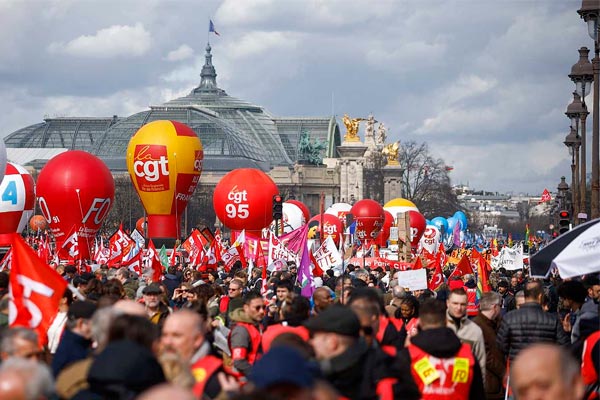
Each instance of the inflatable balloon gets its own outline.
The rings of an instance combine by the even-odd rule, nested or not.
[[[418,211],[418,209],[414,203],[409,200],[401,198],[397,198],[389,201],[385,204],[383,208],[387,211],[391,213],[395,222],[397,219],[397,214],[400,213],[406,212],[411,210]]]
[[[411,247],[416,248],[424,232],[426,227],[426,223],[425,218],[420,212],[412,210],[408,211],[410,223],[410,229],[411,235],[410,234]]]
[[[459,220],[457,218],[453,217],[449,217],[448,219],[447,217],[448,229],[447,233],[452,233],[454,230],[455,225],[458,223],[460,224]],[[459,226],[460,228],[460,225]]]
[[[426,226],[431,225],[432,225],[431,220],[427,219],[426,220]]]
[[[283,211],[282,210],[283,217],[283,233],[288,233],[306,224],[306,220],[303,212],[300,207],[294,204],[287,202],[282,203]],[[273,221],[270,228],[272,232],[281,232],[275,225],[276,221]]]
[[[48,226],[48,224],[44,216],[40,215],[34,215],[30,218],[29,223],[29,225],[32,231],[36,232],[40,231],[44,231]]]
[[[466,230],[468,226],[467,222],[467,218],[464,212],[462,211],[458,211],[452,216],[455,218],[460,222],[461,226],[461,231],[465,231]]]
[[[387,246],[387,242],[389,238],[390,234],[390,229],[394,224],[394,218],[390,212],[384,210],[384,221],[382,229],[380,233],[375,240],[375,244],[381,247]]]
[[[146,217],[140,217],[136,222],[136,230],[143,235],[146,231],[148,220]]]
[[[0,184],[2,181],[5,173],[7,161],[7,153],[4,141],[3,139],[0,139]]]
[[[225,175],[216,186],[213,196],[213,207],[218,218],[225,226],[233,230],[259,231],[264,228],[269,226],[272,220],[272,208],[273,196],[278,194],[278,188],[271,178],[263,172],[257,169],[242,168],[234,170]]]
[[[335,216],[339,218],[343,225],[344,226],[346,226],[346,215],[351,212],[350,211],[352,207],[350,204],[344,203],[333,203],[325,212],[325,214],[327,214]]]
[[[204,154],[201,141],[193,130],[186,125],[175,121],[157,120],[141,127],[130,140],[127,150],[127,165],[130,176],[148,216],[148,236],[152,238],[179,238],[180,232],[180,221],[189,200],[192,196],[199,181],[202,171]]]
[[[420,241],[422,247],[430,253],[435,255],[437,252],[441,235],[439,230],[436,226],[432,225],[427,225]]]
[[[46,219],[57,243],[57,248],[61,248],[70,233],[77,232],[79,253],[82,259],[89,259],[90,248],[93,246],[96,234],[114,202],[115,187],[113,178],[109,169],[99,158],[84,151],[73,150],[62,153],[52,158],[41,171],[38,177],[37,186],[38,202],[42,213]]]
[[[34,183],[33,179],[26,169],[19,165],[7,162],[3,173],[4,177],[0,186],[0,234],[20,232],[25,228],[28,221],[33,212],[35,204],[35,196]]]
[[[373,240],[378,236],[383,226],[385,218],[384,211],[380,204],[373,200],[368,199],[364,199],[355,203],[352,208],[351,211],[356,222],[355,236],[360,240]]]
[[[437,227],[441,234],[444,235],[447,231],[448,233],[448,221],[443,217],[436,217],[431,220],[432,224]]]
[[[339,245],[340,241],[343,237],[343,225],[339,218],[330,214],[320,214],[313,217],[308,223],[309,228],[308,233],[308,239],[316,239],[320,237],[323,242],[327,237],[331,236],[335,244]],[[320,227],[321,219],[323,220],[323,228]],[[322,232],[322,236],[318,235]]]
[[[297,200],[290,199],[285,201],[285,203],[289,203],[297,206],[302,210],[305,220],[306,221],[310,220],[310,211],[308,207],[303,203]]]

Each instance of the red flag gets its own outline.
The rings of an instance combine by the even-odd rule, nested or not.
[[[539,204],[553,200],[552,199],[552,197],[550,193],[547,188],[545,189],[544,189],[543,193],[542,193],[540,201],[537,203]]]
[[[420,257],[416,257],[416,258],[412,266],[412,270],[416,270],[421,269],[423,268],[422,261]]]
[[[115,266],[123,260],[123,257],[129,253],[134,245],[135,245],[135,241],[124,231],[121,224],[119,228],[109,239],[109,244],[110,252],[109,261],[106,263],[110,266]]]
[[[483,293],[491,291],[491,288],[489,284],[489,272],[487,262],[479,252],[474,248],[473,248],[471,257],[474,262],[476,262],[477,280],[477,286],[481,293]]]
[[[136,255],[127,261],[123,261],[122,266],[127,267],[132,271],[136,272],[139,275],[143,274],[142,273],[142,251],[139,251]]]
[[[313,267],[312,272],[313,276],[322,277],[323,275],[323,271],[319,265],[312,252],[313,251],[309,251],[309,253],[310,259],[313,265]]]
[[[160,282],[163,278],[163,271],[164,267],[163,267],[159,257],[158,253],[152,241],[153,240],[149,240],[147,251],[148,264],[153,271],[152,280],[154,282]]]
[[[0,271],[10,271],[11,267],[11,254],[12,250],[10,249],[9,249],[0,262]]]
[[[69,260],[71,263],[80,258],[78,235],[75,225],[71,229],[69,234],[58,251],[58,255],[60,259],[65,260]]]
[[[435,291],[444,283],[444,276],[442,272],[439,260],[440,258],[438,253],[438,257],[436,259],[434,267],[435,269],[431,277],[432,278],[428,280],[428,289]]]
[[[262,277],[261,275],[262,281],[261,294],[262,296],[266,295],[267,291],[268,291],[267,278],[267,265],[265,261],[265,257],[263,253],[262,246],[258,246],[257,250],[257,254],[256,267],[258,268],[262,268]]]
[[[169,259],[169,266],[175,266],[177,263],[177,246],[175,243],[174,248]]]
[[[437,258],[439,262],[439,266],[443,269],[446,264],[447,260],[447,257],[445,249],[443,243],[440,243],[439,246],[437,254]]]
[[[10,327],[19,326],[29,327],[37,332],[41,346],[47,343],[47,331],[53,318],[56,314],[60,300],[63,296],[67,283],[56,271],[40,260],[36,253],[30,248],[18,234],[13,234],[12,247],[12,262],[9,285],[12,307],[9,307],[9,321]]]
[[[451,274],[449,278],[450,279],[454,277],[461,277],[467,274],[473,274],[473,269],[466,254],[465,252],[455,269]]]

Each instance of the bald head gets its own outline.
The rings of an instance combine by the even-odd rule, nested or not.
[[[4,372],[0,372],[0,399],[23,400],[27,400],[26,395],[26,382],[17,372],[11,371],[6,371]]]
[[[194,354],[204,342],[206,330],[206,322],[200,314],[183,308],[168,316],[163,326],[161,338],[161,353],[176,353],[183,361],[190,362]]]
[[[317,288],[313,294],[313,299],[316,311],[318,312],[322,311],[326,308],[333,303],[333,300],[330,289],[325,287]]]
[[[573,400],[582,399],[584,392],[584,387],[580,372],[580,365],[565,349],[553,344],[535,344],[521,351],[513,362],[511,370],[511,385],[516,396],[520,400],[554,399]]]
[[[163,385],[158,385],[143,393],[138,399],[141,400],[161,400],[165,399],[174,400],[194,400],[194,395],[190,392],[178,387],[171,384],[161,384]]]

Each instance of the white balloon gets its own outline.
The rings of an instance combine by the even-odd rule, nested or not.
[[[341,220],[344,227],[345,225],[346,227],[346,214],[347,214],[351,211],[352,207],[350,204],[346,203],[334,203],[323,213],[335,216]]]
[[[306,223],[305,219],[304,214],[301,209],[297,205],[290,203],[283,202],[282,205],[283,222],[284,228],[284,233],[288,233],[300,227]],[[270,227],[271,231],[275,232],[275,221],[273,221]]]
[[[432,254],[436,254],[438,249],[441,235],[439,229],[435,226],[431,225],[427,225],[423,234],[420,240],[420,243],[422,247]]]
[[[0,139],[0,183],[1,183],[4,177],[6,168],[7,158],[7,153],[4,141],[3,139]]]

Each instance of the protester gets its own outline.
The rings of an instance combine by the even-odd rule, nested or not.
[[[247,377],[252,370],[252,366],[259,355],[262,330],[263,328],[261,323],[265,314],[265,306],[263,302],[262,297],[258,294],[251,292],[244,297],[244,304],[242,309],[238,309],[233,312],[231,318],[234,324],[230,334],[229,341],[230,350],[232,361],[230,368],[230,372],[235,375]]]
[[[561,322],[555,317],[543,311],[541,306],[541,302],[543,291],[541,284],[535,281],[525,284],[524,294],[525,302],[519,309],[507,313],[502,320],[497,335],[497,340],[499,347],[504,354],[512,360],[516,357],[521,350],[533,344],[542,342],[547,343],[556,343],[560,345],[567,345],[570,341],[568,335],[564,332]]]
[[[317,288],[313,294],[313,301],[314,305],[313,310],[313,314],[317,315],[318,314],[330,306],[334,303],[333,292],[330,288],[326,287]]]
[[[47,366],[35,360],[19,357],[6,358],[0,365],[0,399],[13,400],[26,400],[49,399],[54,395],[52,374]]]
[[[538,343],[527,348],[517,354],[512,365],[510,376],[511,387],[518,400],[548,399],[579,400],[583,398],[584,392],[584,384],[580,374],[579,365],[565,349],[550,343]]]
[[[437,300],[430,299],[421,304],[419,320],[419,332],[411,340],[405,353],[409,355],[411,362],[411,370],[412,376],[419,388],[422,399],[435,399],[439,398],[458,399],[485,399],[482,372],[469,344],[463,343],[446,324],[446,311],[443,303]]]
[[[486,352],[483,334],[481,328],[467,317],[467,292],[462,288],[451,290],[447,303],[447,326],[454,331],[462,342],[470,344],[473,352],[479,364],[483,376],[485,377],[486,369]]]
[[[3,332],[0,342],[0,359],[5,360],[11,357],[17,357],[29,359],[41,360],[42,354],[39,344],[38,335],[32,329],[21,327],[14,327]]]
[[[162,302],[160,297],[164,294],[161,288],[157,283],[153,283],[143,288],[143,299],[148,317],[151,322],[161,327],[168,316],[170,312],[167,306]]]

